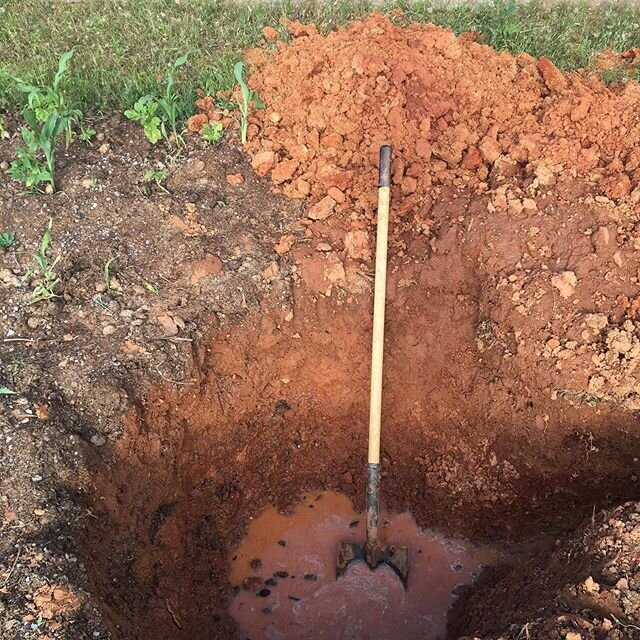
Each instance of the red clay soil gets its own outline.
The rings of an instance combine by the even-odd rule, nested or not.
[[[250,82],[269,107],[255,116],[258,129],[252,142],[255,166],[266,173],[273,163],[272,180],[292,196],[304,196],[311,188],[314,201],[326,196],[331,188],[339,188],[348,198],[342,207],[371,213],[371,184],[374,179],[378,148],[382,143],[392,143],[396,152],[394,182],[404,197],[395,209],[400,214],[422,204],[434,185],[470,186],[478,193],[488,189],[487,178],[495,165],[517,164],[544,185],[564,170],[598,184],[602,194],[615,199],[625,198],[640,181],[640,86],[633,82],[616,91],[603,85],[596,76],[563,75],[549,60],[498,52],[467,37],[456,38],[450,31],[431,25],[414,24],[405,28],[395,26],[385,17],[378,15],[323,37],[312,27],[288,23],[294,39],[290,45],[282,43],[275,56],[258,49],[250,57],[255,68]]]
[[[631,410],[640,410],[640,380],[636,372],[640,350],[636,325],[640,236],[640,85],[631,82],[616,90],[605,86],[595,76],[563,75],[549,61],[524,54],[514,57],[432,25],[395,26],[379,14],[346,29],[321,37],[313,26],[288,23],[292,44],[280,43],[277,53],[256,50],[250,55],[255,71],[250,80],[269,107],[256,113],[250,130],[254,169],[261,174],[270,173],[274,186],[295,199],[310,194],[306,242],[326,254],[312,259],[325,276],[316,281],[318,291],[325,292],[334,282],[355,281],[362,265],[371,266],[371,222],[374,215],[376,167],[379,144],[391,142],[394,147],[394,186],[392,196],[392,249],[411,256],[410,243],[433,237],[437,230],[439,201],[461,197],[468,203],[441,230],[454,244],[465,228],[476,235],[485,264],[479,267],[493,279],[488,315],[500,325],[507,320],[518,345],[516,357],[542,358],[540,376],[554,378],[557,389],[568,389],[588,398],[613,400]],[[325,247],[338,240],[343,250],[339,262]],[[566,209],[558,218],[557,205]]]

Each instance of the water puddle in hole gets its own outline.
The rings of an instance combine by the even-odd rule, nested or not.
[[[399,640],[404,639],[445,640],[448,609],[456,598],[454,593],[457,587],[471,583],[485,565],[495,560],[496,554],[492,550],[474,548],[467,541],[454,540],[433,532],[420,530],[409,513],[393,515],[381,514],[382,536],[389,543],[408,546],[410,566],[407,591],[393,571],[384,565],[372,572],[363,562],[352,564],[345,576],[335,579],[337,545],[341,541],[363,542],[365,538],[364,515],[355,513],[347,496],[330,492],[306,494],[292,515],[283,516],[273,508],[267,509],[251,523],[247,536],[232,556],[230,566],[231,580],[236,589],[229,611],[249,640],[347,639],[352,640]]]

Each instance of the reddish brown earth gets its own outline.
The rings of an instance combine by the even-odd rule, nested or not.
[[[154,330],[128,329],[116,337],[141,345],[150,353],[134,355],[140,377],[96,412],[78,419],[94,403],[92,372],[110,372],[107,348],[83,363],[81,380],[55,373],[51,384],[75,389],[74,409],[63,403],[49,424],[81,424],[86,441],[98,430],[106,446],[80,445],[80,469],[68,478],[86,512],[74,521],[74,545],[89,577],[85,584],[115,638],[167,640],[241,637],[227,610],[232,593],[228,560],[254,517],[269,504],[289,510],[302,490],[339,489],[363,508],[377,148],[384,141],[395,146],[388,296],[383,447],[383,496],[390,510],[412,512],[420,526],[509,547],[511,562],[494,570],[458,604],[451,618],[450,637],[616,640],[637,636],[638,504],[616,509],[622,501],[637,499],[640,450],[639,227],[640,99],[637,83],[610,89],[593,77],[563,76],[546,61],[505,54],[431,26],[397,27],[377,16],[324,38],[312,27],[290,23],[293,43],[251,54],[256,69],[250,80],[269,107],[254,114],[249,147],[254,174],[238,152],[190,150],[188,159],[178,159],[173,197],[146,209],[129,193],[137,237],[146,237],[149,218],[162,229],[156,250],[126,253],[138,270],[164,257],[168,293],[145,311]],[[169,382],[149,389],[140,383],[161,362],[176,365]],[[27,324],[27,291],[12,296],[21,332]],[[211,197],[212,188],[234,204],[230,225]],[[60,225],[73,228],[66,201],[55,199]],[[123,308],[134,307],[143,291],[124,290]],[[128,227],[123,207],[114,207],[121,232]],[[180,233],[165,233],[179,207]],[[151,349],[155,338],[174,338],[165,348]],[[23,385],[35,403],[38,397],[32,378]],[[32,377],[47,368],[38,351]],[[61,311],[69,313],[81,298],[65,300]],[[100,322],[91,314],[90,330],[102,336]],[[97,340],[79,331],[87,351]],[[291,200],[266,192],[269,182]],[[21,219],[16,195],[11,219]],[[305,213],[294,203],[309,196]],[[8,367],[21,385],[19,365]],[[133,378],[123,375],[117,389]]]

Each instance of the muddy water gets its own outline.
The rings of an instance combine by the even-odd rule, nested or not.
[[[436,533],[419,530],[411,514],[381,515],[382,535],[388,543],[408,546],[410,555],[409,587],[405,590],[394,572],[385,565],[372,572],[363,562],[352,565],[346,575],[337,580],[335,574],[337,546],[340,540],[360,542],[365,540],[364,517],[355,513],[348,497],[336,493],[324,492],[305,495],[293,515],[282,516],[273,508],[267,509],[251,523],[247,536],[231,558],[231,580],[237,591],[230,605],[230,613],[249,640],[339,639],[386,640],[415,639],[436,640],[445,638],[447,611],[455,599],[454,591],[461,585],[470,584],[495,554],[485,549],[474,549],[466,542],[444,538]]]

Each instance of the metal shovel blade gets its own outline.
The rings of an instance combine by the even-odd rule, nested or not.
[[[337,562],[337,577],[339,578],[345,574],[349,565],[358,561],[365,561],[371,570],[376,570],[382,563],[388,566],[396,573],[406,590],[407,585],[409,566],[409,555],[407,546],[396,546],[380,547],[370,550],[368,545],[345,542],[341,542],[338,547]]]

